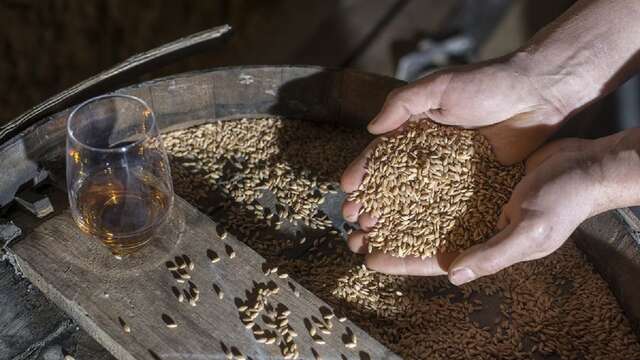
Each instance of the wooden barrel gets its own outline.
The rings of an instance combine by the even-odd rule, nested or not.
[[[166,132],[214,121],[221,121],[232,118],[271,115],[301,120],[333,123],[347,126],[362,127],[380,110],[387,93],[404,82],[385,77],[348,70],[338,70],[309,66],[255,66],[251,67],[233,67],[184,74],[155,80],[122,89],[116,92],[142,98],[154,109],[161,132]],[[594,263],[603,277],[608,283],[637,331],[640,318],[640,290],[635,283],[635,278],[640,272],[640,246],[638,241],[640,230],[637,220],[627,208],[597,216],[582,225],[574,235],[578,244]],[[0,146],[0,207],[10,205],[17,191],[42,169],[53,170],[64,166],[64,147],[66,135],[66,122],[70,108],[37,122]],[[16,218],[26,237],[42,222]],[[128,354],[118,347],[109,348],[102,333],[93,331],[92,334],[112,352],[126,359]],[[386,354],[384,348],[372,346],[374,354]],[[49,286],[38,276],[34,281],[41,287]],[[73,317],[83,325],[83,317],[77,314]]]
[[[166,132],[207,122],[254,115],[274,115],[297,119],[336,123],[348,126],[362,126],[377,113],[389,91],[404,83],[396,79],[348,70],[336,70],[310,66],[256,66],[252,67],[234,67],[184,74],[151,81],[123,89],[116,92],[136,96],[146,101],[154,110],[161,131]],[[11,201],[19,186],[27,182],[36,174],[39,163],[54,161],[62,155],[66,134],[66,121],[70,108],[41,120],[16,136],[0,145],[0,169],[12,169],[11,173],[0,174],[0,208]]]

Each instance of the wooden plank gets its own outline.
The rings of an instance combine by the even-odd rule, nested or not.
[[[630,231],[636,233],[640,233],[640,220],[634,212],[634,209],[638,208],[623,208],[617,210],[617,214],[623,219],[625,223],[628,227]]]
[[[640,289],[637,285],[637,278],[640,267],[640,244],[631,229],[639,224],[635,223],[627,224],[624,217],[618,215],[618,210],[608,212],[598,215],[586,221],[574,232],[573,237],[576,241],[577,246],[586,254],[597,270],[607,283],[631,322],[636,333],[640,338]],[[629,209],[622,209],[623,214]]]
[[[312,358],[311,346],[325,358],[368,356],[373,359],[397,357],[350,322],[334,323],[332,335],[322,335],[327,345],[314,345],[305,329],[304,318],[314,316],[321,318],[320,307],[326,304],[292,280],[265,276],[261,267],[265,259],[230,235],[223,242],[216,233],[215,223],[181,199],[177,197],[171,219],[159,237],[138,253],[122,260],[116,260],[105,248],[79,231],[66,210],[41,224],[26,238],[14,245],[10,251],[22,272],[40,289],[118,359],[176,359],[201,359],[222,356],[221,341],[229,347],[234,346],[244,354],[256,359],[282,356],[277,346],[257,343],[240,321],[237,305],[238,298],[244,300],[257,283],[266,283],[272,280],[280,287],[279,293],[268,298],[272,304],[282,303],[292,310],[288,321],[300,335],[295,339],[302,358]],[[201,298],[196,308],[177,301],[170,287],[179,286],[165,267],[165,262],[180,254],[187,254],[195,264],[191,279],[201,291]],[[347,349],[342,338],[349,327],[359,339],[356,349]],[[168,314],[179,324],[176,329],[168,329],[162,321],[162,314]],[[215,251],[221,258],[220,262],[211,264],[206,255],[208,249]],[[117,317],[124,319],[131,328],[131,333],[124,333]],[[220,301],[213,289],[214,282],[224,291],[224,298]],[[288,285],[289,280],[299,289],[301,296],[296,298]],[[238,255],[231,260],[226,252],[226,246],[231,246]]]
[[[313,66],[253,66],[222,68],[209,71],[188,73],[154,80],[119,90],[116,92],[140,97],[153,107],[161,131],[169,131],[190,126],[210,120],[220,120],[231,117],[266,114],[318,121],[339,123],[344,125],[363,126],[379,109],[387,93],[404,82],[385,77],[348,70],[336,70]],[[66,137],[66,119],[71,110],[67,109],[42,120],[0,145],[0,168],[12,168],[12,172],[0,172],[0,208],[11,202],[17,189],[37,172],[38,166],[62,156]]]
[[[0,313],[0,324],[4,324],[0,328],[0,358],[6,359],[19,357],[39,350],[43,346],[33,346],[34,344],[45,343],[71,329],[71,321],[38,291],[33,291],[27,279],[17,277],[13,268],[6,262],[0,262]]]
[[[0,359],[29,360],[43,359],[52,360],[62,360],[64,353],[70,353],[80,359],[105,360],[114,360],[112,356],[83,331],[77,331],[74,323],[25,278],[16,273],[14,268],[6,261],[1,261],[0,269]]]

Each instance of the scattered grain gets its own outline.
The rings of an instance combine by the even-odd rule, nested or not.
[[[214,251],[210,249],[208,249],[207,252],[207,256],[211,262],[212,263],[216,263],[221,260],[220,259],[217,253]]]
[[[183,254],[182,256],[187,267],[190,271],[194,270],[195,265],[191,260],[186,254]]]
[[[213,289],[217,295],[220,300],[222,300],[224,297],[224,293],[220,287],[216,284],[214,282],[213,287]]]
[[[177,324],[170,316],[166,314],[162,314],[162,319],[164,322],[167,328],[177,328],[178,325]]]
[[[499,273],[457,288],[441,277],[420,278],[391,276],[374,272],[361,266],[362,256],[350,253],[341,234],[353,232],[353,225],[335,222],[345,230],[340,234],[331,234],[334,225],[322,212],[318,204],[338,181],[344,168],[356,157],[370,139],[364,132],[314,123],[276,119],[247,119],[213,123],[163,135],[171,160],[172,172],[176,193],[204,209],[210,207],[210,194],[220,194],[223,211],[211,212],[213,219],[264,257],[269,264],[277,264],[306,288],[327,302],[341,315],[349,314],[349,319],[403,358],[422,358],[426,354],[436,354],[449,359],[484,358],[488,359],[503,358],[526,359],[547,357],[572,358],[578,353],[586,359],[615,358],[640,359],[640,346],[627,320],[607,285],[570,239],[551,256],[535,261],[516,265]],[[259,218],[246,208],[267,193],[277,201],[272,219]],[[302,233],[288,239],[274,228],[281,219],[288,226],[304,226]],[[486,312],[501,319],[497,324],[480,324],[475,315]],[[481,308],[470,301],[471,295],[491,299],[494,305]],[[238,158],[243,168],[225,169],[225,161]],[[524,342],[538,345],[531,351],[518,348]],[[311,241],[318,235],[327,237],[324,243]],[[296,240],[303,236],[308,239],[303,248]],[[278,340],[274,333],[265,343],[273,344]],[[293,248],[298,252],[294,259],[288,255]],[[605,333],[611,341],[599,340]],[[337,316],[339,322],[348,320],[343,316]]]
[[[186,280],[191,279],[191,275],[184,269],[179,269],[176,271],[178,275],[181,279]]]
[[[118,317],[118,320],[121,327],[125,333],[130,333],[131,331],[131,329],[129,325],[120,317]]]
[[[174,259],[176,266],[178,266],[178,269],[186,269],[187,267],[187,265],[182,256],[175,256]]]

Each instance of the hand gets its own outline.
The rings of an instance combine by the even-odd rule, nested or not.
[[[520,68],[528,68],[521,56],[517,61],[513,59],[504,59],[487,63],[455,68],[434,73],[422,79],[390,93],[381,111],[369,125],[369,132],[380,134],[396,130],[412,117],[428,117],[440,123],[470,128],[478,128],[491,144],[497,157],[502,163],[509,164],[521,161],[550,135],[569,111],[561,100],[552,101],[540,93],[537,80],[526,76]],[[361,204],[346,201],[343,207],[343,216],[350,221],[359,221],[363,230],[354,232],[349,239],[349,247],[356,252],[365,252],[365,232],[375,224],[375,219],[369,214],[358,215]],[[341,182],[342,189],[346,192],[352,192],[358,188],[365,174],[365,166],[368,153],[375,144],[376,139],[344,172]],[[444,268],[454,257],[441,254],[437,262],[433,262],[434,269]]]
[[[546,256],[558,248],[581,222],[592,214],[594,200],[591,195],[594,181],[588,168],[590,152],[583,150],[594,146],[590,140],[567,139],[549,145],[534,154],[527,163],[527,174],[515,188],[511,198],[504,207],[497,225],[498,234],[486,242],[472,247],[461,253],[449,253],[436,259],[428,258],[423,260],[416,257],[397,258],[381,253],[371,254],[365,262],[371,269],[387,273],[410,275],[441,275],[449,273],[450,282],[460,285],[476,278],[494,273],[518,262],[531,260]]]
[[[610,209],[632,205],[640,202],[640,155],[640,129],[634,129],[596,140],[564,139],[547,145],[534,153],[527,162],[527,174],[515,188],[511,198],[504,207],[497,226],[499,232],[486,242],[472,247],[459,254],[445,254],[435,259],[422,259],[414,257],[396,258],[380,253],[367,256],[366,263],[369,268],[386,273],[409,275],[448,275],[451,282],[458,285],[495,273],[518,262],[533,260],[548,255],[560,247],[581,222],[589,217]]]
[[[412,117],[428,117],[439,123],[470,128],[478,128],[489,141],[499,161],[505,164],[511,164],[522,160],[544,142],[570,110],[560,105],[561,99],[554,102],[543,96],[536,85],[537,81],[524,75],[519,69],[528,67],[522,61],[507,60],[455,68],[434,73],[418,81],[395,90],[390,93],[381,111],[367,127],[372,134],[382,134],[396,130]],[[370,149],[375,145],[375,141],[359,155],[345,171],[341,180],[342,189],[347,193],[356,190],[364,178],[366,160]],[[357,221],[360,204],[347,202],[343,206],[343,216],[350,221]]]
[[[452,68],[434,73],[422,79],[393,91],[389,95],[381,111],[369,124],[368,129],[372,134],[382,134],[397,129],[412,116],[427,117],[439,123],[467,128],[485,128],[482,130],[489,138],[501,163],[509,164],[521,161],[534,150],[554,131],[565,116],[573,110],[569,101],[549,88],[542,88],[545,80],[527,74],[529,67],[526,56],[513,56],[512,58]],[[499,126],[487,127],[495,124]]]

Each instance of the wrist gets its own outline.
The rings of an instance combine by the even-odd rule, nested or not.
[[[508,62],[511,68],[521,76],[536,92],[542,104],[555,114],[551,121],[555,124],[560,123],[597,98],[601,87],[594,80],[592,72],[596,71],[595,67],[584,66],[582,60],[564,61],[559,60],[570,56],[562,53],[554,54],[554,49],[546,49],[531,45],[515,52],[508,57]]]
[[[625,207],[640,205],[640,129],[629,129],[610,136],[598,139],[593,142],[593,146],[588,152],[589,162],[588,173],[591,180],[595,201],[593,215],[609,210]]]

